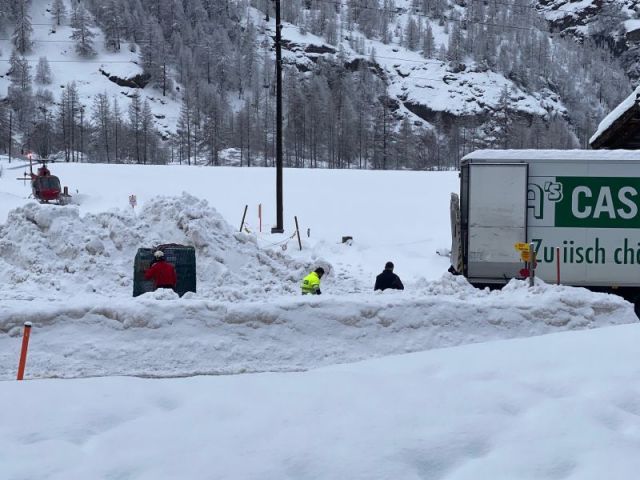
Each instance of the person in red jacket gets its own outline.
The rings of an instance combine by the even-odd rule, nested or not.
[[[150,268],[145,271],[144,276],[145,280],[153,280],[155,289],[162,288],[169,288],[175,290],[177,281],[176,271],[173,265],[167,262],[162,251],[158,250],[154,254],[156,261]]]

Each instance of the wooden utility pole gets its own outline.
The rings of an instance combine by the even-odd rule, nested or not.
[[[83,122],[84,106],[81,106],[80,109],[80,161],[82,164],[83,160],[84,141],[83,134]]]
[[[284,233],[283,222],[283,169],[282,146],[282,68],[281,45],[281,28],[280,5],[280,0],[275,0],[275,26],[276,30],[275,37],[276,61],[276,205],[276,226],[272,228],[272,233]]]
[[[11,163],[12,159],[12,111],[13,110],[9,109],[9,146],[8,153],[9,163]]]

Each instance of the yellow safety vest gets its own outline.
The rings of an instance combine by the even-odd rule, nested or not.
[[[303,280],[301,286],[302,294],[315,294],[320,288],[320,279],[317,273],[314,271],[307,275]]]

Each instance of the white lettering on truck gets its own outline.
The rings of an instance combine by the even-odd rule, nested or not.
[[[592,208],[588,206],[582,211],[579,210],[579,195],[582,193],[586,197],[591,197],[592,195],[591,190],[587,187],[576,187],[572,193],[572,211],[573,215],[577,218],[583,219],[589,217],[591,214]]]
[[[632,199],[628,198],[627,194],[630,196],[636,196],[639,194],[635,188],[627,186],[620,189],[618,195],[620,202],[630,209],[626,212],[621,208],[617,210],[618,215],[622,218],[627,220],[635,218],[638,212],[638,208],[636,203]]]
[[[628,186],[620,188],[617,193],[618,201],[624,205],[624,207],[616,209],[610,187],[606,186],[601,187],[594,207],[587,204],[587,199],[592,198],[593,194],[591,188],[584,186],[579,186],[573,189],[572,196],[572,213],[576,219],[585,219],[591,217],[598,220],[603,214],[611,219],[621,218],[627,220],[635,218],[638,213],[638,206],[636,202],[632,197],[638,197],[638,192],[634,187]]]
[[[601,188],[597,199],[596,206],[593,217],[596,218],[600,218],[600,214],[604,212],[608,214],[609,218],[614,219],[616,218],[614,205],[613,204],[613,199],[611,193],[610,187],[605,186]]]

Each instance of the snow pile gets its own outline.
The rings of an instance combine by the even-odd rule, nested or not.
[[[640,467],[640,371],[638,364],[639,325],[611,328],[465,346],[387,358],[299,373],[187,378],[161,381],[135,378],[98,378],[64,381],[3,382],[0,411],[7,413],[0,424],[0,461],[3,479],[101,479],[160,480],[212,478],[226,480],[283,479],[354,479],[525,480],[590,479],[627,480],[635,478]]]
[[[29,377],[70,377],[104,375],[172,376],[298,370],[392,354],[411,352],[490,340],[538,335],[563,330],[586,329],[637,321],[631,305],[615,295],[595,294],[584,289],[540,284],[530,289],[525,282],[514,280],[501,291],[477,290],[463,278],[446,274],[439,281],[423,282],[424,288],[405,292],[373,292],[338,296],[334,295],[281,297],[269,302],[216,302],[188,294],[180,298],[172,292],[157,292],[115,302],[99,298],[45,302],[5,301],[0,309],[0,331],[10,334],[0,336],[0,378],[13,378],[19,349],[21,326],[26,319],[34,322],[28,372]]]
[[[184,193],[178,197],[158,197],[146,202],[138,217],[130,211],[115,210],[81,216],[77,206],[63,207],[30,203],[9,213],[7,223],[0,226],[0,276],[7,280],[0,287],[0,295],[6,299],[31,299],[43,295],[48,298],[58,298],[82,292],[110,296],[131,296],[133,263],[137,249],[167,243],[193,245],[196,250],[199,295],[220,300],[257,299],[276,294],[298,293],[300,279],[312,263],[294,260],[278,251],[259,249],[255,236],[233,231],[220,214],[205,201]]]

